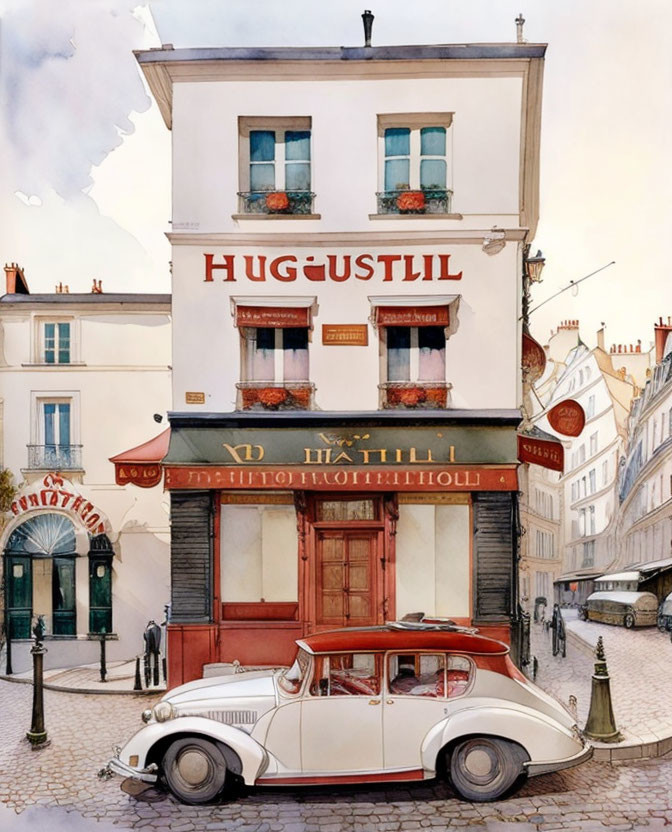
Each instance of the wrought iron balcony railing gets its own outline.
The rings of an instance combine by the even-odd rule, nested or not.
[[[406,189],[381,192],[377,193],[377,208],[378,214],[405,214],[409,215],[436,214],[447,214],[451,212],[451,203],[452,191],[440,188],[429,188],[415,191]]]
[[[28,445],[28,469],[63,470],[78,470],[82,468],[82,445]]]
[[[238,193],[241,203],[240,208],[242,213],[248,214],[281,215],[307,215],[313,213],[313,201],[315,194],[310,191],[251,191]]]

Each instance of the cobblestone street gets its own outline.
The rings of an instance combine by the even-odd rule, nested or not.
[[[111,755],[112,746],[125,740],[140,725],[139,714],[155,698],[145,697],[84,695],[49,691],[45,693],[46,722],[51,745],[33,752],[24,737],[30,722],[32,687],[0,681],[0,730],[4,741],[0,753],[0,797],[4,807],[0,812],[0,829],[21,832],[25,830],[84,832],[126,828],[188,832],[235,830],[241,832],[371,832],[375,830],[442,830],[463,827],[476,831],[500,832],[510,826],[517,832],[536,830],[603,830],[660,829],[672,824],[672,758],[613,765],[593,762],[575,770],[535,778],[510,800],[487,804],[470,804],[457,800],[445,784],[414,784],[409,786],[326,789],[321,788],[249,790],[229,802],[209,807],[186,807],[169,797],[151,792],[156,802],[133,798],[120,790],[120,777],[104,782],[95,775]]]

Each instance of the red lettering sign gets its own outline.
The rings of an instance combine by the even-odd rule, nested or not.
[[[549,469],[562,472],[564,469],[564,449],[561,443],[542,439],[534,439],[530,437],[518,435],[518,459],[522,462],[533,463]]]
[[[448,306],[396,307],[390,307],[378,306],[376,310],[376,321],[378,326],[440,326],[445,327],[449,325],[449,313]]]
[[[243,276],[251,282],[292,282],[303,279],[313,282],[347,282],[350,278],[367,281],[377,276],[382,282],[403,281],[462,280],[463,271],[451,272],[450,261],[451,253],[421,254],[384,253],[376,256],[365,253],[356,256],[351,254],[324,254],[317,263],[314,254],[300,258],[294,254],[284,254],[270,259],[265,255],[244,255],[204,253],[205,263],[204,282],[214,282],[217,276],[222,282],[234,282]]]
[[[580,435],[585,425],[585,413],[581,405],[574,400],[567,399],[560,402],[556,405],[548,412],[547,416],[549,423],[554,430],[563,435],[575,437]]]
[[[372,490],[458,492],[485,491],[514,491],[518,489],[516,467],[438,466],[423,469],[404,467],[372,468],[352,467],[336,469],[325,466],[310,468],[296,466],[240,467],[216,466],[166,466],[165,471],[165,486],[170,489],[280,489],[362,491]]]
[[[246,306],[236,306],[236,326],[289,328],[310,327],[310,308],[302,308],[264,307]]]

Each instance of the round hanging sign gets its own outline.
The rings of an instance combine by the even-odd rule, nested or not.
[[[555,405],[547,414],[548,422],[555,431],[563,435],[575,437],[581,434],[585,424],[585,413],[581,405],[573,399],[566,399]]]
[[[532,383],[537,380],[543,375],[546,364],[546,356],[543,348],[536,340],[526,333],[524,333],[522,347],[522,365],[523,369],[528,375],[528,381]]]

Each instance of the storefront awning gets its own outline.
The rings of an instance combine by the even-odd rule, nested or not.
[[[599,570],[590,571],[584,570],[580,570],[582,571],[563,574],[554,580],[554,584],[569,582],[594,581],[603,573]]]
[[[664,571],[672,569],[672,558],[658,560],[642,563],[633,564],[630,568],[637,570],[644,575],[648,575],[653,572],[660,571]]]
[[[134,484],[140,487],[148,488],[156,485],[161,481],[162,473],[161,461],[167,453],[170,441],[170,428],[166,428],[161,434],[142,444],[110,458],[115,467],[115,482],[119,485]]]

